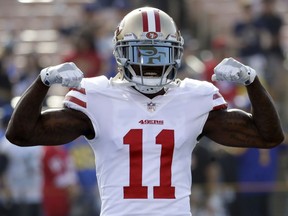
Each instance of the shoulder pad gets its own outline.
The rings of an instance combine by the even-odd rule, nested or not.
[[[81,83],[81,86],[86,89],[86,91],[94,90],[99,89],[107,88],[109,85],[109,81],[106,76],[102,75],[103,76],[99,76],[90,78],[84,78]]]
[[[206,81],[202,81],[189,78],[185,78],[181,83],[180,86],[183,88],[188,90],[189,91],[197,92],[199,94],[211,94],[213,92],[218,91],[218,88],[214,85],[211,83]]]

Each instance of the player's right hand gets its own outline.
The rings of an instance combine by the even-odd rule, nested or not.
[[[57,83],[62,85],[63,86],[74,88],[78,88],[79,89],[81,87],[80,84],[81,81],[84,76],[82,71],[72,62],[68,62],[66,63],[61,64],[54,66],[48,67],[41,70],[40,75],[42,81],[46,86],[50,86]]]

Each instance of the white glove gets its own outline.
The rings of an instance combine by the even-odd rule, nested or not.
[[[41,70],[40,75],[42,81],[45,85],[50,86],[53,84],[58,83],[63,85],[61,86],[64,86],[74,88],[81,88],[80,83],[83,77],[84,77],[83,73],[75,64],[71,62],[67,62],[67,63],[60,64],[55,66],[48,67]]]
[[[247,85],[251,84],[254,80],[256,76],[256,71],[250,67],[245,65],[230,57],[231,58],[226,58],[219,63],[214,69],[214,73],[211,77],[212,81],[228,81],[237,83]]]

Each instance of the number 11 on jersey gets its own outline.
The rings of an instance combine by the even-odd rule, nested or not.
[[[129,186],[124,186],[124,199],[148,199],[148,187],[143,185],[143,178],[142,174],[143,166],[143,129],[132,129],[123,137],[123,143],[129,146],[129,154],[130,162],[129,166],[130,170],[129,177],[130,177]],[[155,143],[162,146],[161,154],[159,159],[160,161],[160,182],[159,186],[153,186],[153,199],[175,199],[175,187],[171,186],[172,163],[174,148],[174,130],[163,129],[155,138]]]

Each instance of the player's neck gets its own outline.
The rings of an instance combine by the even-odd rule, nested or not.
[[[164,95],[166,92],[164,88],[159,91],[159,92],[151,94],[146,94],[142,92],[141,92],[134,88],[136,90],[140,93],[149,98],[152,99],[157,96],[160,95]]]

